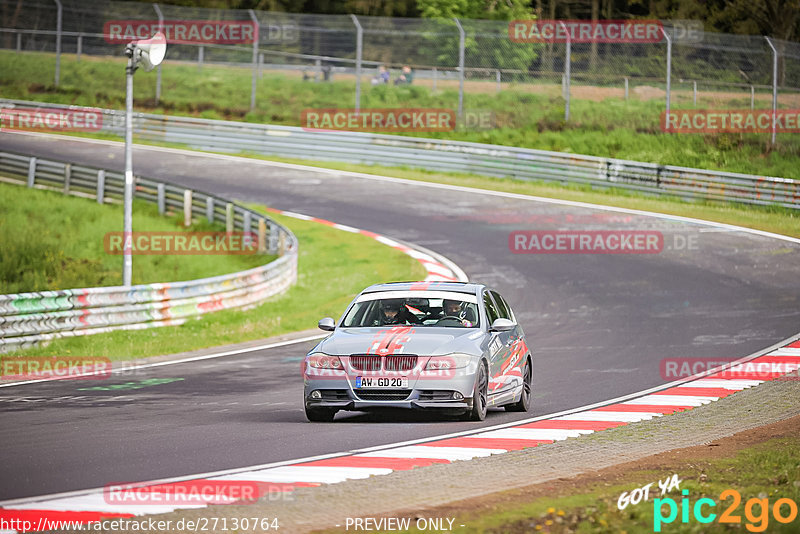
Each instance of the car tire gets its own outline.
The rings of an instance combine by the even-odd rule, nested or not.
[[[305,407],[305,414],[309,422],[332,422],[337,411],[338,410],[327,408],[313,408]]]
[[[477,372],[475,382],[473,389],[472,406],[463,416],[463,420],[482,421],[485,419],[487,411],[488,391],[488,377],[485,365],[481,363]]]
[[[507,405],[505,406],[505,410],[511,412],[525,412],[529,411],[531,403],[532,381],[532,370],[530,360],[526,359],[525,365],[523,369],[523,384],[521,396],[519,401],[513,404]]]

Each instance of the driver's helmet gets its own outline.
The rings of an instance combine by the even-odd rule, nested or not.
[[[443,314],[446,316],[453,316],[460,317],[463,311],[463,302],[457,300],[453,300],[445,299],[443,302]]]
[[[381,301],[381,310],[385,312],[390,311],[399,312],[403,305],[403,299],[387,299]]]

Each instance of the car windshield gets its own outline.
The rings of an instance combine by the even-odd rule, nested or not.
[[[383,298],[378,295],[363,295],[348,311],[341,326],[346,327],[368,327],[398,325],[412,325],[424,327],[479,328],[479,315],[475,296],[455,293],[438,296],[404,296],[388,295]]]

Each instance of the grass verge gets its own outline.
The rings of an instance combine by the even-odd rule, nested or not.
[[[104,247],[104,236],[109,232],[121,232],[123,224],[121,205],[100,205],[90,200],[45,190],[31,189],[22,186],[0,182],[0,294],[88,287],[122,285],[122,256],[107,253]],[[268,263],[274,256],[252,255],[204,255],[201,261],[194,255],[138,255],[134,257],[132,275],[134,284],[190,280],[241,271]],[[155,205],[142,201],[134,201],[134,232],[225,232],[225,226],[201,220],[186,229],[180,215],[160,216]]]
[[[662,99],[625,101],[618,98],[607,98],[601,102],[572,97],[569,122],[564,122],[564,101],[558,93],[546,92],[527,84],[511,84],[499,93],[468,90],[464,97],[464,109],[494,112],[496,126],[487,130],[461,130],[450,132],[422,133],[416,135],[567,152],[683,166],[795,178],[800,178],[797,155],[800,150],[800,134],[779,133],[776,147],[769,146],[769,134],[665,134],[661,130]],[[143,74],[134,79],[137,110],[169,114],[298,126],[304,108],[352,108],[355,83],[352,78],[326,83],[313,83],[285,73],[268,72],[258,82],[255,110],[249,110],[251,69],[207,64],[200,72],[194,64],[176,62],[164,64],[161,101],[155,103],[155,76]],[[80,63],[71,55],[63,55],[61,65],[61,83],[57,88],[52,81],[53,55],[35,52],[17,53],[4,49],[0,54],[0,92],[7,98],[122,109],[125,96],[124,58],[82,56]],[[434,91],[426,86],[372,86],[363,83],[361,108],[456,108],[458,98],[455,88]],[[743,94],[741,99],[727,102],[724,107],[732,109],[749,108],[749,98]],[[691,102],[676,96],[673,108],[691,107]],[[698,107],[720,107],[718,103],[704,101],[702,95]]]
[[[212,313],[187,321],[183,326],[136,331],[120,331],[90,336],[55,340],[49,345],[16,352],[16,356],[86,355],[107,357],[113,360],[125,360],[242,342],[313,328],[322,316],[338,317],[354,295],[368,285],[379,282],[423,279],[427,272],[416,260],[369,237],[334,229],[322,224],[294,219],[272,213],[267,214],[292,230],[299,240],[298,282],[285,293],[249,310],[226,310]],[[253,209],[266,213],[256,205]]]

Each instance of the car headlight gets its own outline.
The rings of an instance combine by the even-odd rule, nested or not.
[[[473,358],[472,356],[465,354],[455,353],[443,356],[434,356],[430,358],[426,366],[425,370],[444,370],[462,368],[467,367]]]
[[[313,353],[307,357],[307,362],[310,367],[321,369],[327,369],[342,370],[344,366],[338,356],[333,356],[322,353]]]

